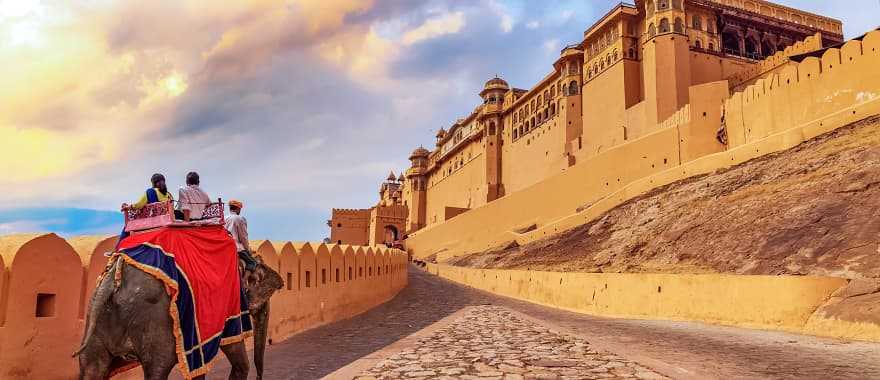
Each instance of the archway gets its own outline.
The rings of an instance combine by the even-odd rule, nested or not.
[[[727,30],[722,33],[722,48],[723,52],[731,54],[741,55],[742,53],[740,49],[740,41],[738,33],[734,31],[727,31]]]
[[[750,58],[755,59],[759,59],[761,55],[760,50],[760,44],[752,37],[747,37],[745,40],[745,54]]]
[[[391,225],[386,225],[384,228],[384,242],[387,243],[392,243],[398,240],[398,230],[395,226]]]
[[[762,52],[764,56],[771,56],[776,53],[777,49],[772,40],[766,37],[762,43]]]

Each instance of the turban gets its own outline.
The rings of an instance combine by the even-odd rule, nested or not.
[[[243,204],[241,201],[235,200],[230,200],[227,204],[231,207],[235,207],[240,209],[243,208]]]

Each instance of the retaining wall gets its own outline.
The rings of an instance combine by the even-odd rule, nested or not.
[[[70,356],[81,343],[85,313],[98,276],[102,273],[107,261],[104,252],[112,251],[117,238],[99,237],[78,237],[66,241],[54,234],[32,235],[0,236],[0,379],[72,379],[78,375],[78,361]],[[311,243],[255,241],[252,246],[268,265],[280,273],[285,286],[271,298],[269,340],[277,342],[306,329],[354,316],[391,299],[407,284],[407,256],[404,252],[383,247],[358,247]],[[127,373],[126,378],[139,377],[139,369],[137,374]]]
[[[840,338],[880,341],[880,326],[818,317],[814,312],[848,284],[848,280],[839,278],[808,276],[753,276],[710,274],[625,274],[548,272],[516,270],[475,269],[428,263],[425,269],[431,273],[462,284],[501,295],[566,310],[593,315],[624,318],[693,321],[732,326],[777,330]]]

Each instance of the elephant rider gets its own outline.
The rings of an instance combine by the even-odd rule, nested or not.
[[[157,173],[152,175],[151,180],[152,187],[146,190],[139,200],[133,204],[130,205],[123,203],[121,208],[124,210],[128,208],[139,209],[150,203],[165,202],[165,201],[174,200],[172,194],[168,192],[164,175]]]
[[[243,202],[236,200],[231,200],[228,202],[231,215],[225,218],[226,228],[236,243],[236,247],[239,258],[245,262],[245,270],[251,272],[256,269],[257,262],[252,255],[250,250],[248,238],[247,225],[247,220],[240,214],[243,207]]]
[[[173,196],[168,192],[164,175],[157,173],[152,175],[151,180],[152,187],[146,190],[139,200],[131,205],[124,203],[121,206],[121,211],[124,212],[129,209],[140,209],[151,203],[165,202],[171,200],[173,201]],[[129,233],[123,229],[118,239],[114,252],[118,250],[119,243],[121,243],[123,239],[129,236]],[[104,254],[106,256],[111,253],[109,252]]]
[[[210,196],[200,187],[200,178],[198,173],[194,172],[189,172],[186,177],[186,186],[179,189],[179,201],[178,203],[179,209],[175,211],[177,218],[188,222],[194,220],[199,220],[203,218],[204,211],[211,202]]]

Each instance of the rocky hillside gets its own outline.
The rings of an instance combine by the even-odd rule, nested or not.
[[[558,271],[607,272],[705,273],[828,275],[849,278],[880,279],[880,117],[874,117],[816,138],[787,151],[759,158],[731,168],[673,183],[632,200],[606,213],[592,222],[558,235],[525,246],[511,247],[454,258],[449,264],[483,268],[509,268]]]

